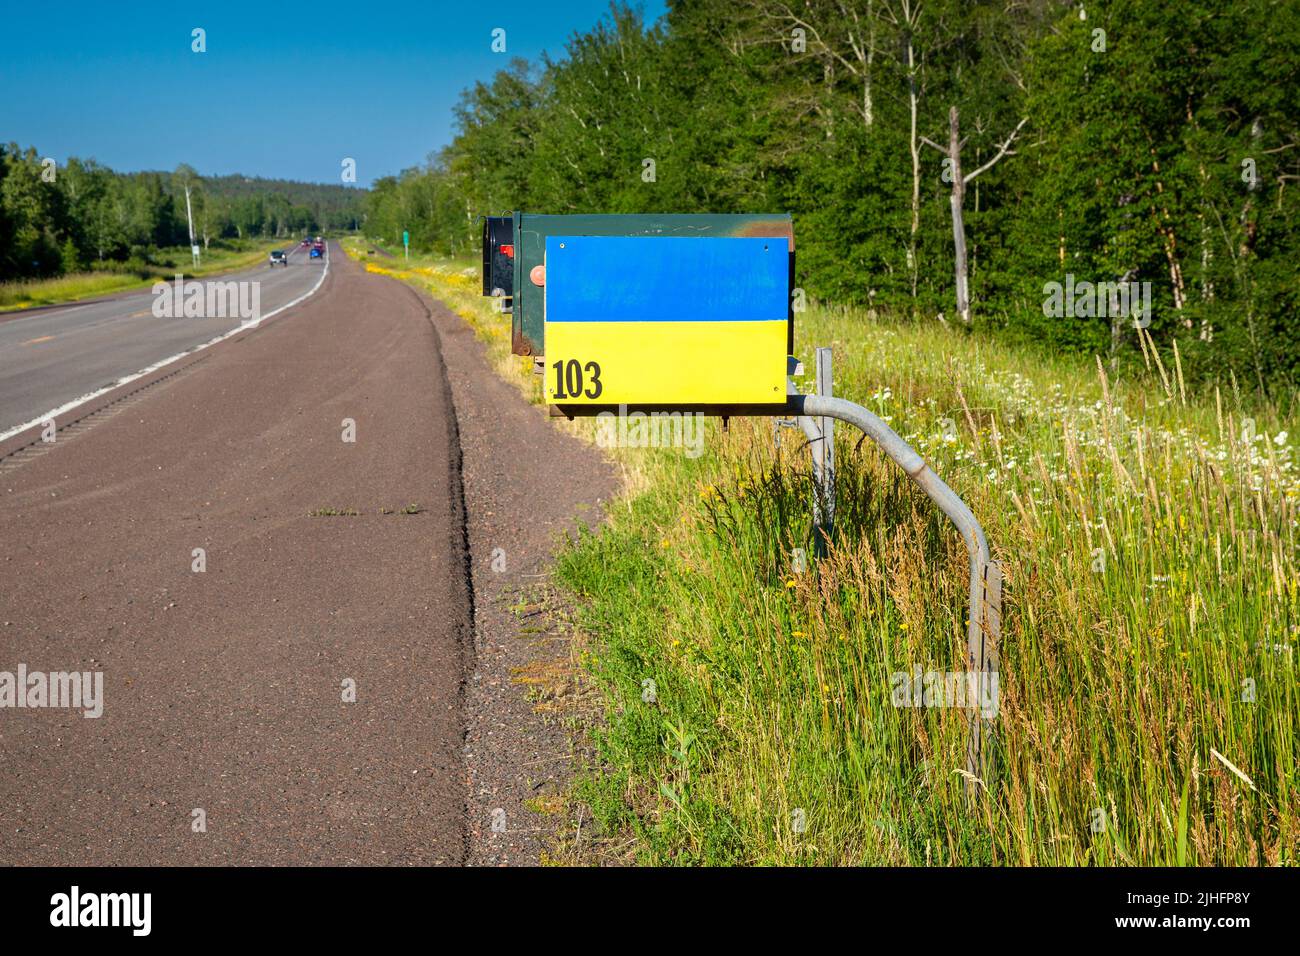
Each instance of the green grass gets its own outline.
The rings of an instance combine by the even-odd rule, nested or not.
[[[669,452],[646,451],[649,489],[562,556],[559,576],[585,599],[583,622],[598,646],[590,662],[609,698],[601,754],[618,773],[604,780],[638,816],[645,860],[839,864],[1250,864],[1294,862],[1296,851],[1296,504],[1300,491],[1285,423],[1257,411],[1250,442],[1243,439],[1244,413],[1210,398],[1182,401],[1175,375],[1166,388],[1158,368],[1106,383],[1095,369],[924,327],[872,325],[857,313],[814,312],[801,317],[800,342],[834,345],[838,393],[872,407],[915,445],[972,507],[985,526],[1007,578],[994,772],[986,796],[969,806],[963,794],[964,711],[891,707],[891,673],[963,669],[966,560],[959,538],[890,462],[839,430],[838,535],[831,556],[812,573],[795,574],[790,554],[811,547],[807,456],[788,431],[778,454],[767,421],[740,422],[695,464]],[[1250,776],[1253,788],[1210,755],[1213,748]],[[687,798],[667,797],[664,789],[688,778]],[[688,760],[676,742],[684,732],[695,737]],[[656,681],[656,702],[641,699],[645,679]]]
[[[191,265],[189,246],[157,250],[152,264],[142,264],[128,269],[124,264],[115,264],[116,268],[72,274],[50,279],[37,279],[0,283],[0,313],[41,306],[73,302],[149,286],[160,279],[171,279],[180,271],[187,279],[240,270],[260,264],[273,249],[292,244],[292,239],[273,241],[226,241],[222,247],[212,247],[203,254],[200,268],[194,269]]]
[[[602,763],[576,789],[605,829],[631,833],[643,863],[986,865],[1250,865],[1296,863],[1298,840],[1296,655],[1300,616],[1296,513],[1300,497],[1292,416],[1182,384],[1176,356],[1161,349],[1113,376],[1076,357],[1047,356],[937,327],[873,322],[860,312],[815,309],[797,319],[799,352],[810,369],[812,345],[833,346],[837,393],[872,408],[920,451],[982,521],[1006,576],[1000,694],[992,771],[974,803],[963,794],[965,711],[892,707],[890,676],[903,671],[961,671],[964,661],[967,563],[960,537],[896,467],[842,426],[837,431],[837,531],[829,557],[799,574],[793,549],[811,550],[810,475],[798,431],[784,429],[777,448],[771,419],[734,419],[727,434],[711,421],[702,458],[671,449],[616,449],[628,486],[598,533],[582,535],[559,555],[557,577],[579,597],[585,664],[603,693],[605,717],[595,736]],[[491,330],[508,322],[466,294],[457,305],[492,348],[509,350]],[[422,279],[435,293],[454,298],[456,266],[431,264]]]

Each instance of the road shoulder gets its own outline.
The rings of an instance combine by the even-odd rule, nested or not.
[[[467,862],[477,865],[530,865],[546,859],[559,827],[558,809],[577,762],[573,726],[577,718],[568,635],[556,590],[550,585],[549,562],[557,540],[582,524],[593,526],[603,519],[604,506],[619,488],[614,471],[595,448],[555,428],[542,410],[527,403],[516,387],[496,375],[472,329],[445,304],[407,285],[424,303],[439,334],[459,427],[462,481],[467,505],[475,616],[475,658],[466,690],[466,760],[469,812]]]

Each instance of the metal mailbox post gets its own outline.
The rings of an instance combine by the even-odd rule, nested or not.
[[[789,215],[532,215],[515,212],[512,217],[490,217],[484,225],[484,294],[512,295],[512,351],[541,358],[545,396],[554,413],[573,418],[611,410],[792,417],[802,426],[813,448],[817,486],[815,508],[819,526],[828,526],[833,512],[833,419],[861,428],[930,498],[961,532],[971,562],[967,668],[980,682],[997,681],[1002,575],[991,557],[985,533],[968,507],[900,436],[867,409],[831,394],[829,350],[818,350],[818,394],[800,395],[792,382],[794,249],[793,227]],[[992,725],[971,701],[966,766],[968,795],[989,778],[988,750],[984,745]],[[510,286],[500,284],[503,257],[514,266]]]

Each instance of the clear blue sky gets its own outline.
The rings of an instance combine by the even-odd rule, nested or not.
[[[203,174],[244,174],[338,183],[342,158],[356,159],[358,185],[419,163],[452,138],[452,109],[462,89],[493,74],[516,55],[536,62],[542,50],[559,57],[571,33],[591,27],[609,10],[607,0],[464,0],[460,2],[331,0],[319,2],[162,2],[143,0],[55,3],[0,0],[0,141],[36,147],[42,156],[92,158],[117,170],[170,169],[186,161]],[[664,0],[641,0],[646,20],[652,22],[664,13]],[[192,29],[206,29],[207,53],[191,52]],[[506,30],[506,54],[491,52],[492,30]]]

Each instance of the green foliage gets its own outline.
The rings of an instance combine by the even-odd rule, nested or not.
[[[87,268],[110,273],[127,264],[134,271],[147,270],[164,248],[189,245],[185,187],[189,186],[195,241],[206,246],[212,240],[282,238],[323,230],[353,229],[360,225],[362,191],[338,186],[251,178],[238,175],[204,178],[184,164],[173,173],[146,172],[119,174],[91,160],[69,159],[61,168],[40,157],[33,147],[25,150],[12,143],[0,146],[0,281],[69,275]]]
[[[478,216],[520,209],[536,212],[792,212],[798,241],[797,282],[813,300],[869,304],[928,320],[954,317],[954,243],[943,157],[920,138],[946,145],[949,107],[959,110],[966,173],[989,161],[1022,117],[1027,122],[1009,154],[967,185],[965,224],[975,325],[1017,339],[1118,359],[1139,348],[1133,323],[1125,318],[1044,315],[1049,282],[1151,282],[1151,335],[1163,346],[1177,340],[1187,375],[1278,395],[1293,387],[1300,369],[1300,293],[1294,269],[1300,244],[1300,14],[1293,0],[1248,0],[1227,6],[1208,0],[1109,0],[1103,3],[865,0],[675,0],[657,25],[618,3],[598,26],[572,37],[562,56],[531,65],[520,60],[465,92],[456,111],[458,136],[427,165],[379,182],[367,201],[367,232],[393,242],[407,228],[416,247],[454,256],[474,253]]]

